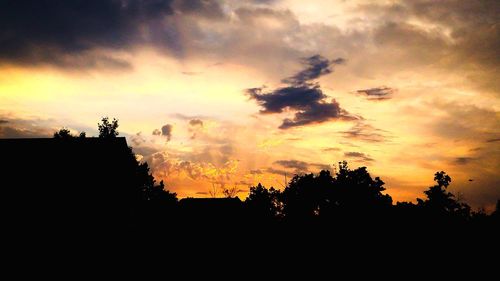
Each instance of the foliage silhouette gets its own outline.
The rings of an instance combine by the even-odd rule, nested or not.
[[[119,135],[119,133],[117,130],[119,126],[118,121],[117,119],[113,118],[114,119],[110,122],[108,117],[103,117],[101,120],[102,123],[98,123],[99,138],[113,138]]]
[[[468,219],[471,214],[471,210],[470,206],[455,199],[455,195],[446,190],[451,182],[451,177],[443,171],[435,173],[434,180],[437,184],[424,191],[424,193],[428,198],[425,200],[419,198],[417,199],[418,205],[424,209],[427,213],[437,219],[442,219],[446,216],[451,216],[463,219]]]
[[[277,218],[281,215],[282,209],[281,201],[280,200],[281,196],[281,192],[277,190],[272,187],[269,189],[265,188],[260,182],[257,186],[251,187],[248,196],[244,202],[246,208],[253,219],[257,219],[262,220],[266,222]]]
[[[316,176],[313,174],[293,177],[289,184],[284,190],[281,197],[283,205],[283,212],[286,218],[294,220],[308,220],[316,217],[329,218],[337,216],[353,215],[358,216],[373,216],[389,209],[392,204],[392,198],[386,194],[382,194],[384,182],[378,178],[372,179],[365,166],[353,170],[349,169],[346,161],[339,163],[339,171],[334,178],[329,171],[323,170]]]
[[[85,132],[81,132],[78,136],[72,135],[69,129],[65,128],[61,128],[60,130],[54,133],[53,138],[58,139],[66,139],[81,138],[81,139],[86,138],[86,134]]]

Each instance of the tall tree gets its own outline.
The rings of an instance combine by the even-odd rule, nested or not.
[[[419,206],[424,208],[433,214],[438,216],[449,215],[457,215],[463,217],[468,217],[470,214],[470,208],[467,204],[460,202],[456,198],[455,200],[455,195],[447,191],[447,189],[451,182],[451,177],[444,172],[445,171],[435,172],[434,180],[437,184],[428,188],[424,193],[428,199],[424,200],[419,198],[417,200]]]

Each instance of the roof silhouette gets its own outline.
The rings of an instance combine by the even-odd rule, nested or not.
[[[7,206],[10,219],[25,226],[36,227],[75,227],[106,226],[124,223],[129,216],[135,199],[134,188],[134,160],[125,138],[105,138],[36,139],[0,139],[0,154],[3,160],[0,182],[2,203]]]

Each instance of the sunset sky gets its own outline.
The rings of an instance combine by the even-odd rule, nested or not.
[[[452,177],[451,190],[475,208],[492,209],[500,194],[500,5],[497,0],[370,0],[256,0],[250,1],[220,0],[0,0],[0,138],[49,137],[62,126],[75,132],[86,131],[88,136],[97,136],[97,122],[104,116],[119,118],[121,136],[125,136],[141,160],[149,163],[157,180],[164,180],[168,188],[180,196],[205,197],[213,186],[240,189],[239,197],[244,198],[250,186],[259,183],[280,188],[293,175],[333,168],[339,161],[346,160],[352,168],[366,166],[371,175],[381,177],[394,201],[412,201],[433,183],[434,172],[444,170]],[[26,158],[26,172],[35,168]]]

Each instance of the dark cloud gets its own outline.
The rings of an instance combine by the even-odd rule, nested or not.
[[[262,88],[252,88],[247,90],[247,92],[251,98],[255,99],[259,105],[264,108],[259,112],[264,113],[279,113],[288,108],[298,110],[305,110],[312,104],[314,104],[326,98],[327,96],[323,94],[319,87],[320,86],[309,87],[311,86],[299,86],[297,87],[291,86],[289,87],[280,88],[268,93],[264,93]]]
[[[203,121],[200,119],[193,119],[189,120],[189,126],[188,130],[191,134],[191,139],[196,139],[197,135],[202,132],[203,126]]]
[[[347,131],[340,132],[346,138],[368,142],[385,142],[388,137],[385,135],[386,131],[379,129],[375,128],[372,126],[363,122],[358,122],[351,128]]]
[[[152,133],[152,135],[159,136],[163,133],[158,129],[155,129]]]
[[[307,162],[295,160],[277,160],[279,161],[275,161],[274,163],[283,167],[286,168],[294,169],[298,171],[305,171],[307,170],[309,165]]]
[[[302,63],[307,67],[305,69],[290,77],[282,80],[283,83],[294,85],[303,85],[308,83],[312,80],[319,78],[321,76],[331,73],[333,70],[331,66],[334,64],[341,64],[345,62],[345,59],[341,58],[338,58],[334,60],[329,60],[319,55],[315,55],[310,57],[302,59]]]
[[[316,170],[327,170],[331,169],[331,166],[326,164],[316,163],[310,163],[302,161],[296,160],[279,160],[274,162],[274,164],[278,165],[284,168],[290,169],[294,169],[294,172],[298,174],[298,173],[302,173],[306,172],[311,171],[313,166]]]
[[[359,152],[345,152],[344,155],[345,157],[357,160],[363,162],[370,162],[374,161],[374,159],[363,153]]]
[[[208,18],[213,19],[223,18],[225,15],[223,10],[220,4],[222,2],[215,0],[178,0],[174,2],[174,8],[184,14],[192,14]]]
[[[500,140],[500,138],[496,138],[492,139],[489,139],[485,141],[488,142],[490,143],[493,142],[499,142]]]
[[[8,123],[8,121],[6,120],[0,120],[0,125]]]
[[[170,0],[67,0],[63,1],[51,0],[6,0],[0,2],[0,53],[0,60],[31,64],[42,63],[51,63],[64,66],[65,61],[69,62],[67,55],[85,55],[90,51],[97,48],[104,48],[123,49],[146,38],[142,36],[141,28],[150,28],[152,24],[166,16],[173,13]],[[112,63],[117,63],[110,58],[107,58]]]
[[[200,126],[198,127],[203,127],[203,121],[199,119],[192,119],[189,121],[189,125],[193,127]]]
[[[268,173],[273,174],[280,175],[291,174],[285,170],[272,168],[273,167],[270,167],[265,170]]]
[[[395,91],[395,89],[389,87],[381,86],[383,87],[369,88],[370,89],[357,90],[356,93],[362,95],[366,96],[368,100],[375,101],[380,101],[387,100],[392,98]]]
[[[279,129],[287,129],[293,127],[302,126],[312,124],[316,124],[326,122],[332,120],[337,120],[350,121],[359,120],[359,117],[354,115],[349,114],[346,110],[340,108],[340,106],[336,100],[332,99],[330,103],[324,101],[316,103],[313,103],[306,108],[302,111],[298,111],[295,115],[293,119],[288,118],[284,119],[282,125],[280,125]]]
[[[332,72],[330,65],[333,64],[343,63],[343,59],[338,59],[331,61],[318,55],[316,55],[303,60],[307,67],[295,75],[282,81],[290,85],[268,92],[264,92],[263,88],[255,88],[247,89],[247,94],[259,104],[263,109],[259,110],[261,114],[280,113],[286,110],[295,111],[294,119],[285,118],[279,128],[284,129],[301,126],[321,123],[333,120],[343,120],[350,121],[359,119],[359,117],[349,114],[346,110],[342,109],[336,100],[326,101],[327,97],[321,90],[318,84],[311,83],[311,80]]]
[[[167,124],[163,126],[162,125],[161,131],[161,135],[166,137],[167,141],[169,141],[171,140],[173,127],[171,124]]]
[[[460,165],[466,165],[470,163],[472,161],[476,159],[472,157],[459,157],[455,158],[453,161],[452,160],[453,164]]]

